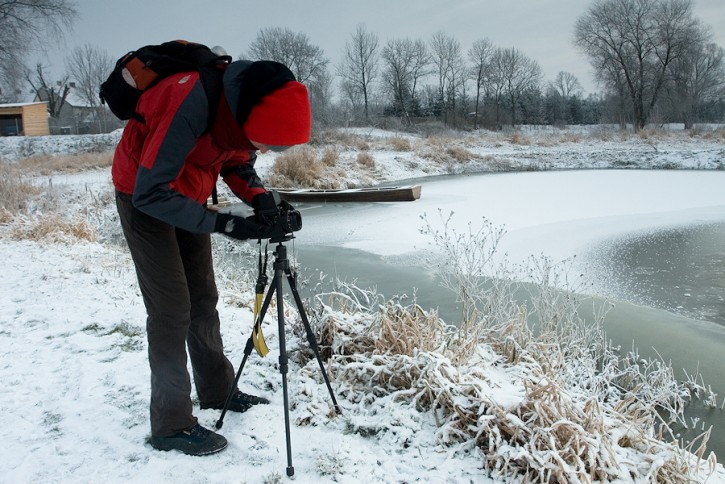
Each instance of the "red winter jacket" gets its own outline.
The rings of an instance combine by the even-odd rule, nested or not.
[[[207,97],[197,73],[182,73],[168,77],[142,95],[135,110],[143,117],[144,122],[133,119],[128,121],[114,155],[112,174],[115,190],[132,195],[133,204],[139,210],[162,221],[191,232],[202,233],[213,233],[216,215],[204,207],[221,173],[225,182],[240,199],[250,203],[253,197],[265,190],[254,169],[255,150],[236,121],[222,93],[212,126],[208,127],[209,109]]]

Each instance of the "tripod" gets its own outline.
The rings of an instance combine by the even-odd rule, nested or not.
[[[287,256],[287,249],[282,243],[295,238],[290,233],[281,237],[270,239],[271,243],[278,243],[275,249],[274,276],[265,298],[258,317],[258,321],[262,322],[275,291],[277,298],[277,312],[279,339],[279,365],[282,378],[286,440],[287,462],[286,474],[290,477],[294,475],[294,468],[292,462],[287,379],[288,362],[285,339],[285,325],[283,301],[283,275],[286,275],[299,314],[304,326],[308,342],[315,355],[335,409],[338,414],[342,413],[336,401],[331,385],[320,356],[319,349],[315,336],[311,328],[296,286],[296,280],[291,270]],[[217,430],[222,427],[224,418],[236,389],[244,367],[254,345],[252,336],[250,336],[246,344],[244,355],[219,419],[216,423]]]

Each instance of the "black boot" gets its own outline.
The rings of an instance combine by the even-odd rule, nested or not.
[[[225,437],[203,427],[197,423],[192,428],[167,437],[151,437],[148,442],[155,449],[164,451],[177,450],[189,455],[199,456],[211,454],[221,451],[227,447],[227,441]]]

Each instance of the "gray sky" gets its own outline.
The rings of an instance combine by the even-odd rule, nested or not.
[[[576,74],[587,93],[597,90],[587,59],[572,46],[573,25],[592,2],[585,0],[359,0],[355,2],[340,0],[260,0],[249,1],[231,0],[125,0],[119,1],[75,0],[81,16],[66,41],[65,48],[73,48],[87,42],[107,50],[115,58],[139,46],[180,38],[212,45],[223,45],[235,59],[246,48],[262,27],[285,27],[308,35],[312,43],[322,48],[332,65],[336,63],[344,46],[359,23],[364,23],[369,31],[378,35],[382,44],[392,38],[406,37],[428,41],[435,32],[441,30],[457,39],[466,53],[475,39],[488,38],[498,47],[515,47],[539,63],[548,82],[561,70]],[[725,0],[694,0],[695,14],[713,29],[718,44],[725,48]],[[64,53],[49,51],[53,72],[62,71]]]

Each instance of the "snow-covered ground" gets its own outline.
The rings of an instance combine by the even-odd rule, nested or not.
[[[74,241],[38,242],[13,240],[0,235],[4,266],[0,287],[0,378],[0,423],[4,437],[0,453],[0,482],[283,482],[286,462],[280,374],[276,368],[276,324],[267,325],[264,332],[272,353],[265,359],[252,355],[243,375],[241,389],[270,396],[272,403],[241,415],[229,414],[221,431],[230,441],[230,447],[220,454],[199,458],[155,451],[143,442],[148,435],[148,373],[145,349],[144,312],[130,258],[121,245],[105,242],[118,235],[109,211],[96,219],[107,232],[100,243]],[[300,242],[340,245],[388,255],[405,253],[426,244],[418,234],[420,212],[433,213],[437,208],[450,209],[461,215],[460,223],[476,222],[481,215],[506,226],[513,240],[507,250],[517,254],[547,252],[563,258],[593,239],[637,228],[686,222],[695,216],[725,220],[724,171],[658,172],[641,179],[639,171],[577,172],[561,173],[555,184],[547,183],[547,173],[538,174],[523,186],[510,174],[469,178],[470,188],[456,194],[425,187],[421,200],[409,205],[383,204],[326,225],[327,230],[315,230],[315,217],[299,233]],[[341,399],[344,415],[329,419],[329,397],[314,363],[302,369],[295,368],[288,374],[292,405],[292,448],[296,482],[448,482],[499,482],[488,477],[477,449],[440,446],[435,438],[435,417],[392,401],[370,408]],[[529,145],[502,139],[467,145],[479,162],[442,164],[415,151],[373,150],[374,171],[347,171],[349,183],[392,181],[508,165],[559,168],[611,167],[723,168],[725,144],[721,138],[664,137],[657,139],[589,139],[550,143],[551,132],[528,133]],[[251,327],[251,312],[237,303],[249,296],[221,283],[220,311],[226,350],[237,367]],[[110,192],[108,169],[83,174],[51,177],[54,187],[75,186],[68,207],[76,210],[82,197]],[[515,367],[491,372],[492,387],[499,387],[498,400],[520,399]],[[86,149],[84,137],[50,137],[31,141],[47,152],[63,153]],[[27,140],[1,139],[0,155],[12,162],[21,144],[25,151]],[[201,424],[212,428],[219,411],[196,410]],[[263,155],[257,165],[262,178],[269,172],[274,157]],[[351,429],[389,428],[371,438]],[[722,466],[708,482],[725,482]],[[367,130],[365,137],[404,136]],[[633,200],[617,197],[620,190],[641,195]],[[354,158],[354,150],[341,152],[342,164]],[[291,337],[290,348],[306,344]],[[559,240],[562,226],[570,236]]]

